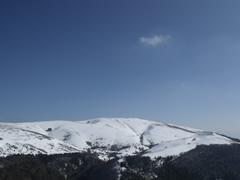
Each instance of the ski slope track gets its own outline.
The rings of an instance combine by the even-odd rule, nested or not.
[[[198,145],[225,144],[237,143],[229,138],[216,133],[190,128],[135,118],[99,118],[95,119],[82,121],[48,121],[25,123],[0,123],[0,156],[7,156],[17,154],[56,154],[80,152],[89,150],[98,154],[100,158],[109,158],[112,154],[122,157],[139,153],[152,158],[158,157],[177,156],[193,149]]]

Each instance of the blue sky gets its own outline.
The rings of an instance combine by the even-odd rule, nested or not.
[[[0,120],[9,122],[16,121],[25,121],[63,119],[75,120],[99,117],[139,117],[223,132],[231,135],[240,137],[240,83],[239,79],[240,75],[240,26],[239,15],[240,1],[236,0],[130,0],[74,0],[70,1],[62,0],[21,1],[13,0],[1,0],[0,6]]]

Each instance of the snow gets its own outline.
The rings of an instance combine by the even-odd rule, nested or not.
[[[49,121],[21,123],[0,123],[0,151],[0,156],[5,156],[13,154],[40,154],[38,153],[50,154],[67,153],[83,151],[89,149],[94,152],[97,152],[104,160],[108,154],[115,152],[121,157],[135,154],[143,150],[147,151],[145,155],[153,158],[161,156],[164,157],[171,155],[177,155],[195,148],[197,145],[206,144],[204,145],[217,144],[228,144],[233,143],[232,140],[214,133],[195,129],[178,126],[152,121],[135,118],[100,118],[82,121]]]
[[[17,125],[9,124],[0,124],[0,156],[6,156],[14,154],[51,154],[62,153],[77,152],[81,151],[77,148],[71,145],[65,143],[59,140],[40,133],[36,131],[31,130],[27,129],[29,128],[23,129],[22,126],[18,127]]]
[[[144,154],[147,156],[151,156],[149,157],[154,158],[161,156],[162,157],[172,156],[175,156],[180,154],[191,150],[195,148],[196,148],[197,145],[201,145],[220,144],[231,144],[231,140],[228,139],[222,136],[217,135],[217,134],[203,136],[200,136],[196,134],[197,135],[195,135],[191,137],[183,138],[171,141],[167,141],[159,144],[150,149],[148,153]]]
[[[150,142],[154,144],[162,143],[170,141],[172,141],[180,139],[184,137],[185,138],[193,136],[194,133],[179,129],[175,128],[169,128],[169,126],[156,124],[152,124],[154,125],[149,126],[149,128],[144,134],[144,141],[145,143]]]

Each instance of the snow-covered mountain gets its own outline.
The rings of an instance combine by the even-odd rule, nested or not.
[[[53,154],[79,152],[81,151],[90,150],[98,153],[100,157],[107,157],[111,154],[115,154],[119,156],[131,155],[140,152],[144,155],[152,157],[177,155],[195,148],[198,145],[223,144],[228,144],[235,143],[234,141],[226,137],[213,132],[204,131],[195,129],[178,126],[151,121],[135,118],[101,118],[82,121],[49,121],[25,123],[0,123],[0,156],[5,156],[13,154]]]

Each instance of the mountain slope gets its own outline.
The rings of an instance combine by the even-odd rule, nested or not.
[[[143,154],[154,158],[160,156],[164,157],[172,155],[177,155],[195,148],[198,145],[223,144],[229,144],[234,143],[234,141],[224,136],[211,132],[177,126],[151,121],[134,118],[101,118],[82,121],[51,121],[43,122],[21,123],[10,124],[2,123],[0,127],[0,137],[4,137],[0,142],[0,155],[6,155],[20,153],[28,154],[29,153],[44,153],[48,154],[73,152],[92,149],[91,151],[99,153],[100,156],[105,157],[111,154],[116,154],[120,156],[130,155],[141,152]],[[7,150],[8,144],[13,145],[17,145],[17,150],[12,150],[15,148],[11,148],[11,152]],[[27,143],[28,146],[34,147],[33,150],[25,150],[24,147]]]
[[[42,134],[38,132],[26,129],[10,124],[0,124],[0,156],[6,156],[14,154],[49,154],[64,153],[79,152],[79,149],[54,138],[48,136],[44,134]]]

